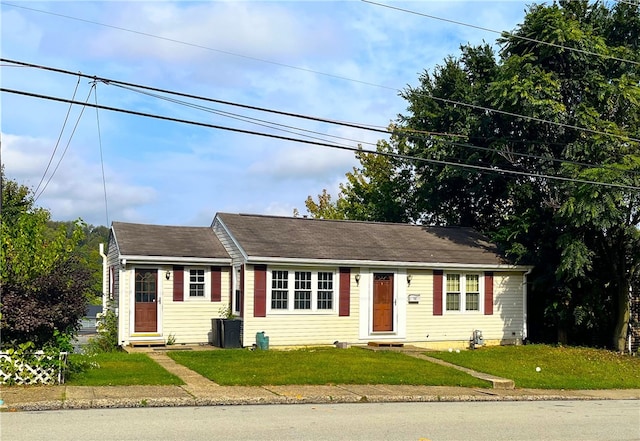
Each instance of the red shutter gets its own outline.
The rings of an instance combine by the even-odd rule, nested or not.
[[[484,315],[493,315],[493,272],[485,272],[484,277],[484,294],[485,292],[484,301]]]
[[[244,317],[244,288],[245,284],[244,280],[245,276],[245,264],[241,265],[240,278],[240,307],[239,309],[240,313],[240,317]]]
[[[346,267],[341,267],[339,270],[340,274],[339,285],[339,316],[350,316],[350,268]]]
[[[266,284],[267,280],[266,273],[266,265],[254,265],[254,317],[266,317],[266,307],[267,289]]]
[[[184,266],[173,266],[173,301],[180,302],[184,300]]]
[[[211,274],[211,302],[220,302],[222,299],[221,270],[221,267],[213,266],[210,268]]]
[[[443,270],[433,270],[433,315],[443,315]]]

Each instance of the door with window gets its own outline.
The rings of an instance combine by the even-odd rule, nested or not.
[[[373,332],[384,332],[393,331],[394,300],[393,285],[393,274],[389,273],[374,273],[373,296],[373,324],[372,328]]]
[[[158,272],[157,269],[135,269],[135,317],[134,332],[157,332],[157,291],[158,285],[157,276]]]

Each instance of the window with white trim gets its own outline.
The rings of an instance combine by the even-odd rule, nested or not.
[[[307,312],[330,312],[334,311],[335,299],[334,272],[324,271],[297,270],[293,271],[285,270],[272,270],[270,274],[270,309],[274,311]]]
[[[479,274],[448,273],[445,280],[445,307],[447,312],[480,312],[481,304],[481,278]]]
[[[187,298],[191,300],[202,300],[210,298],[210,274],[209,270],[203,267],[184,268],[185,274],[184,280],[185,286],[185,293],[187,293]]]

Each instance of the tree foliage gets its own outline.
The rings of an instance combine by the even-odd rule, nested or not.
[[[530,336],[535,339],[610,346],[622,351],[629,321],[628,293],[640,270],[640,143],[640,7],[621,2],[608,6],[604,3],[576,0],[530,6],[522,24],[499,39],[500,52],[496,54],[489,44],[462,46],[459,58],[449,57],[431,72],[423,72],[416,87],[407,87],[400,95],[408,101],[407,113],[398,116],[391,139],[384,149],[399,156],[381,159],[382,165],[360,160],[364,167],[348,179],[336,208],[351,207],[344,215],[355,218],[359,209],[376,219],[474,227],[494,238],[515,261],[535,265],[529,311]],[[395,216],[386,217],[388,204],[394,205]]]
[[[79,257],[73,252],[83,237],[82,225],[78,222],[68,236],[64,225],[54,230],[50,226],[50,215],[47,210],[35,207],[29,189],[11,180],[6,180],[2,171],[2,220],[0,234],[0,262],[0,281],[2,288],[0,328],[3,346],[31,341],[42,346],[54,340],[56,333],[72,333],[78,330],[80,319],[84,314],[91,285],[91,272]]]

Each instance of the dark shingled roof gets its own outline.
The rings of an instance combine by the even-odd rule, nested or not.
[[[210,227],[169,226],[113,222],[112,225],[121,255],[157,256],[176,257],[212,258],[229,258],[228,254],[216,235]]]
[[[429,227],[405,224],[312,219],[240,214],[218,213],[218,217],[250,257],[275,257],[309,259],[381,261],[493,265],[509,264],[498,252],[495,246],[484,236],[469,228],[443,227]]]

